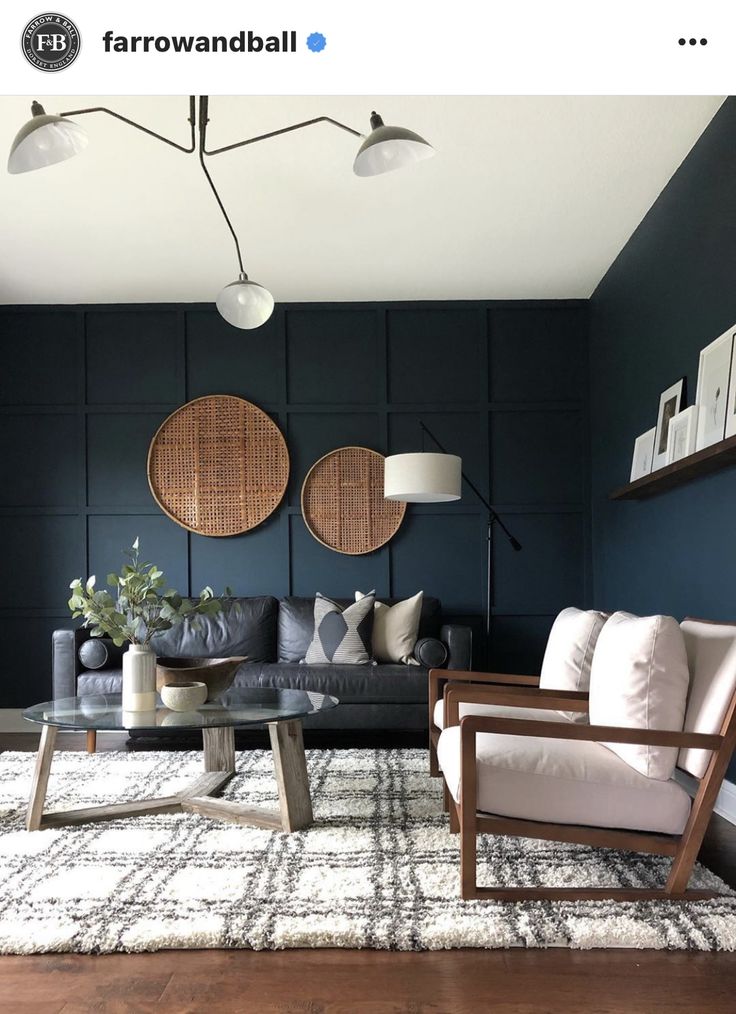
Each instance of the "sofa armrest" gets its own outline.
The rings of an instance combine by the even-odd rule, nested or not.
[[[83,627],[75,629],[62,629],[54,631],[52,635],[52,675],[53,699],[77,696],[77,679],[80,669],[78,657],[78,650],[80,645],[89,638],[89,631]]]
[[[441,626],[440,639],[446,644],[448,651],[447,668],[457,670],[469,670],[472,666],[472,629],[467,626],[452,624],[446,624]]]

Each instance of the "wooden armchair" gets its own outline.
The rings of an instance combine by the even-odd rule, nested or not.
[[[526,900],[687,900],[715,896],[712,891],[688,889],[688,882],[733,751],[736,746],[736,626],[689,620],[682,622],[691,679],[683,732],[472,715],[460,718],[460,703],[504,705],[519,708],[563,709],[570,712],[587,710],[588,694],[507,687],[448,684],[443,691],[448,724],[439,741],[439,761],[445,780],[451,830],[461,835],[461,894],[465,899]],[[639,851],[673,857],[669,876],[662,888],[492,888],[477,886],[476,837],[478,833],[499,834]],[[678,765],[700,781],[693,803],[674,779],[660,781],[637,773],[603,744],[643,744],[679,748]],[[586,784],[586,778],[567,781],[558,792],[538,790],[536,803],[530,799],[543,772],[564,756],[566,742],[590,744],[592,760],[613,772],[613,780]],[[528,749],[535,779],[527,779],[528,793],[524,791],[524,751]],[[509,769],[519,777],[513,784],[515,799],[503,792]],[[574,820],[575,811],[601,814],[601,822]],[[526,807],[537,812],[536,820],[517,815]],[[610,819],[608,807],[617,811],[618,827]],[[551,817],[557,811],[559,823]]]

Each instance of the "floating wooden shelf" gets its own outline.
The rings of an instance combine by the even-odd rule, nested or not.
[[[696,478],[736,464],[736,435],[721,441],[648,475],[615,490],[609,494],[609,500],[639,500],[654,496]]]

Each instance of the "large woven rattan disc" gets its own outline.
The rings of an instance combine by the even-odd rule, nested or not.
[[[364,447],[345,447],[330,452],[312,466],[303,484],[301,496],[302,514],[311,534],[327,548],[349,555],[358,555],[372,552],[388,542],[398,531],[406,511],[406,503],[384,499],[384,456]]]
[[[246,532],[263,522],[278,506],[285,493],[289,472],[289,456],[283,435],[269,416],[252,403],[233,396],[218,395],[199,398],[184,405],[166,419],[155,435],[149,449],[147,470],[150,488],[161,509],[173,520],[190,531],[209,536],[228,536]]]

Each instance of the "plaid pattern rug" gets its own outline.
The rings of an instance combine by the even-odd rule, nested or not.
[[[604,902],[526,903],[464,902],[459,898],[459,837],[450,833],[441,806],[440,782],[429,778],[425,750],[312,750],[307,752],[316,822],[312,828],[291,835],[225,824],[183,812],[28,833],[23,824],[35,755],[20,752],[0,754],[0,953],[145,951],[169,948],[246,948],[349,947],[414,950],[466,947],[633,947],[736,951],[736,896],[683,904],[664,902],[612,903]],[[527,840],[484,836],[479,841],[480,883],[513,885],[650,885],[664,881],[669,860],[630,853]],[[52,764],[47,809],[59,809],[176,793],[202,773],[201,752],[57,753]],[[237,772],[223,796],[261,806],[276,806],[276,793],[270,752],[248,750],[237,755]],[[716,876],[699,866],[691,883],[727,890]]]

